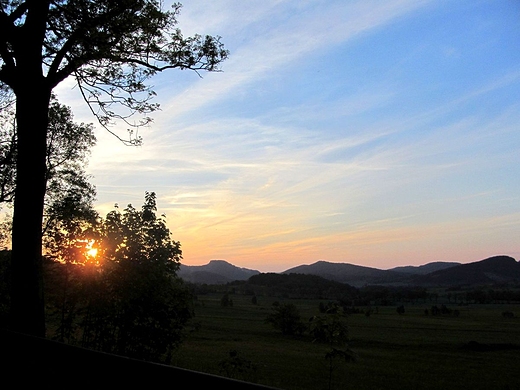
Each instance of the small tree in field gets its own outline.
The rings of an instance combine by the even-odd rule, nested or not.
[[[332,388],[333,371],[337,368],[337,362],[343,361],[348,362],[355,361],[356,357],[354,352],[349,348],[348,343],[349,338],[347,325],[341,320],[341,316],[337,313],[333,313],[325,316],[315,316],[310,319],[310,333],[313,337],[313,342],[323,343],[329,346],[330,350],[325,354],[325,358],[328,363],[328,389]]]
[[[233,300],[229,297],[229,293],[226,292],[221,299],[220,303],[222,307],[229,307],[233,306]]]
[[[272,312],[266,317],[265,321],[270,324],[275,328],[281,331],[285,335],[291,335],[300,334],[305,330],[305,325],[302,320],[298,308],[293,303],[281,303],[275,302],[272,308]]]
[[[255,382],[256,376],[257,367],[254,363],[247,359],[241,356],[238,351],[232,349],[229,353],[229,357],[220,361],[219,364],[219,373],[227,377],[250,382]]]

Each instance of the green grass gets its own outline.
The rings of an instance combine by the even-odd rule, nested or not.
[[[405,305],[405,314],[399,316],[394,307],[380,307],[369,318],[362,314],[347,316],[351,340],[350,345],[359,358],[355,363],[340,363],[333,373],[333,389],[448,389],[452,388],[475,389],[520,389],[520,349],[502,348],[484,352],[464,349],[464,344],[474,341],[482,344],[504,346],[514,343],[520,345],[520,305],[490,305],[448,306],[461,312],[459,316],[425,316],[424,311],[432,303]],[[258,305],[252,305],[250,296],[232,295],[233,307],[220,307],[220,294],[199,296],[195,320],[201,327],[189,335],[175,356],[173,364],[179,367],[220,375],[219,363],[228,358],[230,350],[236,350],[242,358],[256,365],[256,371],[244,379],[283,389],[309,389],[316,390],[328,388],[328,367],[324,358],[328,347],[313,343],[308,335],[291,337],[283,335],[264,322],[275,298],[258,297]],[[300,310],[303,320],[318,314],[319,300],[291,300]],[[516,318],[505,318],[500,314],[507,310],[515,312]]]

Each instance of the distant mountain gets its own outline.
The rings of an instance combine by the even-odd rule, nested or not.
[[[390,269],[392,271],[413,274],[424,275],[433,272],[453,267],[462,264],[457,262],[443,262],[439,261],[437,262],[433,262],[429,263],[419,266],[405,266],[397,267]]]
[[[404,285],[428,287],[438,286],[443,287],[452,286],[493,284],[494,283],[515,282],[520,283],[520,263],[510,256],[495,256],[483,260],[465,264],[445,262],[436,262],[417,267],[399,267],[389,270],[384,270],[345,263],[333,263],[321,261],[308,265],[301,265],[285,271],[283,273],[297,273],[317,275],[327,279],[344,283],[357,287],[368,285],[400,286]]]
[[[425,286],[449,286],[478,285],[495,283],[516,282],[520,282],[520,263],[513,258],[508,256],[495,256],[483,260],[465,264],[461,264],[450,268],[440,270],[424,275],[417,275],[411,282],[415,284]]]
[[[246,280],[254,275],[259,274],[259,271],[237,267],[223,260],[211,260],[208,264],[199,266],[190,266],[181,264],[178,274],[181,278],[192,283],[209,284],[223,284],[237,280]]]
[[[389,270],[385,270],[346,263],[336,263],[321,261],[308,265],[301,265],[289,269],[279,274],[295,274],[314,275],[331,281],[343,283],[355,287],[361,287],[366,285],[397,286],[439,287],[480,285],[511,282],[520,283],[520,263],[510,256],[495,256],[482,260],[465,264],[453,262],[434,262],[419,266],[413,266],[397,267]],[[260,271],[237,267],[223,260],[212,260],[208,264],[200,266],[193,266],[181,265],[178,275],[185,280],[194,283],[221,284],[236,281],[246,281],[252,276],[260,274]],[[285,281],[289,279],[279,279]]]
[[[319,261],[309,265],[302,265],[287,270],[282,273],[286,274],[295,273],[316,275],[331,280],[348,284],[352,286],[358,287],[369,284],[406,284],[410,278],[410,274],[406,273],[355,265],[347,263],[335,263],[324,261]]]

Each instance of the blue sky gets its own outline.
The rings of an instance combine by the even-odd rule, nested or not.
[[[104,214],[115,204],[141,206],[145,191],[157,192],[160,213],[165,213],[174,238],[182,243],[185,264],[202,265],[213,259],[224,259],[236,265],[263,271],[278,271],[323,260],[384,268],[435,261],[475,261],[500,253],[520,259],[520,2],[512,0],[483,1],[359,0],[267,0],[261,1],[185,0],[178,24],[185,35],[202,34],[220,35],[231,55],[219,73],[197,75],[193,72],[174,70],[152,78],[161,111],[155,112],[153,124],[140,131],[145,143],[137,148],[125,147],[100,127],[88,170],[98,191],[97,208]],[[56,90],[61,101],[71,106],[78,121],[94,122],[69,81]]]

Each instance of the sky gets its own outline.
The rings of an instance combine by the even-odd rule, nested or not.
[[[197,74],[191,71],[171,70],[151,78],[161,109],[153,114],[154,122],[139,131],[144,143],[138,147],[125,146],[100,126],[96,126],[97,145],[93,148],[87,169],[98,192],[96,207],[103,216],[116,204],[142,206],[146,190],[157,194],[158,212],[165,215],[174,240],[180,241],[185,265],[203,265],[216,258],[260,272],[280,272],[299,265],[324,260],[386,269],[404,265],[419,265],[434,261],[474,262],[501,253],[520,259],[520,2],[516,0],[387,0],[383,1],[359,0],[184,0],[178,24],[185,36],[197,34],[219,35],[230,53],[220,72]],[[95,122],[69,79],[56,89],[59,100],[72,108],[77,122]],[[117,123],[111,131],[125,131]]]

